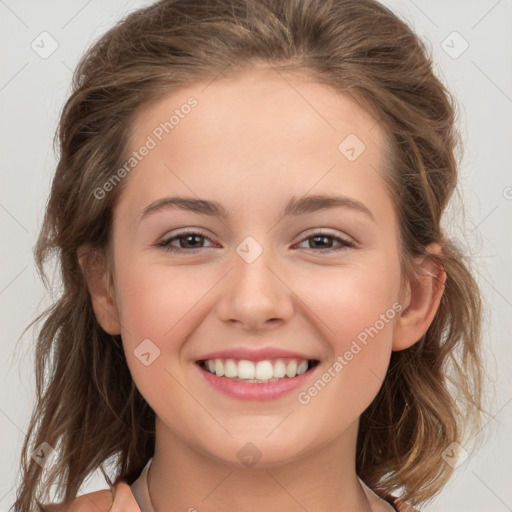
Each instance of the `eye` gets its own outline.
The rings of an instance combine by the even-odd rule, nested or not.
[[[207,240],[213,243],[211,239],[202,232],[190,231],[183,231],[157,244],[158,247],[164,248],[164,250],[175,253],[179,253],[190,252],[196,249],[202,249],[201,244],[201,239]],[[170,244],[177,241],[180,247],[177,247]]]
[[[340,251],[346,249],[347,247],[351,248],[355,248],[355,243],[349,240],[331,234],[323,231],[319,231],[314,233],[303,240],[301,243],[307,242],[311,243],[312,241],[314,247],[310,247],[310,249],[319,249],[318,253],[319,252],[331,252]],[[333,248],[333,241],[339,242],[339,246]]]
[[[207,240],[213,244],[213,240],[205,234],[199,231],[183,231],[157,244],[158,247],[162,247],[164,250],[175,253],[182,253],[191,252],[198,249],[202,249],[207,247],[201,246],[201,240]],[[317,252],[332,252],[344,250],[348,247],[353,248],[357,245],[353,242],[320,230],[305,238],[299,245],[305,242],[312,243],[313,247],[308,248],[313,250],[317,249]],[[333,247],[333,241],[339,244],[337,247]],[[176,242],[180,246],[171,245]]]

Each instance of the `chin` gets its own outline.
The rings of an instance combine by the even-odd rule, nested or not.
[[[282,436],[276,435],[274,439],[270,439],[273,435],[267,438],[268,431],[264,434],[252,436],[245,435],[235,439],[231,439],[221,446],[217,445],[217,449],[213,452],[210,445],[204,453],[224,464],[241,468],[246,468],[250,470],[265,469],[281,466],[291,463],[300,458],[307,451],[305,439],[302,444],[299,440],[293,441],[285,432]]]

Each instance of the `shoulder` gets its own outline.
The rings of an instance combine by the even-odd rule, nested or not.
[[[106,512],[111,509],[113,502],[113,497],[110,490],[106,489],[90,493],[80,496],[71,502],[66,504],[52,504],[45,507],[48,512]]]
[[[126,482],[121,480],[110,489],[97,491],[80,496],[68,504],[55,504],[46,507],[47,512],[140,512],[140,509],[131,490],[130,485]]]

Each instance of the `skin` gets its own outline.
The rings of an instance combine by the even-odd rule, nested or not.
[[[355,454],[359,417],[377,395],[387,371],[391,352],[411,346],[425,333],[439,305],[445,274],[424,260],[425,276],[406,283],[401,293],[397,218],[382,176],[386,155],[385,134],[375,120],[347,95],[336,93],[310,78],[279,74],[269,68],[255,68],[237,76],[193,84],[146,106],[135,119],[129,148],[137,150],[156,127],[193,95],[199,104],[132,170],[114,213],[112,284],[108,290],[106,269],[86,272],[97,319],[108,333],[121,334],[130,371],[137,386],[157,415],[155,456],[147,480],[155,511],[196,510],[279,511],[384,511],[392,508],[360,485],[355,470]],[[254,348],[270,346],[296,351],[321,361],[318,376],[332,366],[337,356],[346,352],[359,334],[399,301],[401,309],[308,405],[299,403],[297,395],[314,382],[271,402],[241,401],[220,394],[200,378],[194,361],[207,352],[242,346]],[[296,216],[282,217],[280,213],[289,197],[335,193],[363,203],[374,217],[345,206]],[[231,212],[227,220],[173,208],[159,211],[138,222],[144,207],[167,195],[216,200]],[[197,238],[191,250],[186,238],[171,244],[190,252],[175,255],[156,245],[188,228],[199,229],[212,239]],[[348,134],[356,134],[367,148],[355,161],[349,161],[337,148]],[[264,251],[254,262],[248,264],[235,250],[248,235],[254,238]],[[161,354],[146,367],[133,352],[145,338],[159,348]],[[262,458],[250,469],[241,462],[236,453],[249,442],[256,446]],[[311,237],[320,229],[357,244],[327,254],[325,248],[341,248],[333,237],[315,242]],[[433,245],[427,249],[437,253],[440,247]]]

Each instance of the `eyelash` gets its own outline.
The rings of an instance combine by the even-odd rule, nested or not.
[[[170,246],[170,243],[186,236],[195,235],[208,240],[213,243],[215,243],[209,236],[199,231],[183,231],[172,237],[157,244],[158,247],[162,247],[166,251],[173,253],[189,253],[200,249],[204,249],[207,247],[189,248],[190,249],[180,248]],[[309,239],[315,238],[320,236],[330,238],[341,243],[341,246],[337,248],[318,249],[312,248],[309,249],[318,252],[327,253],[340,251],[349,248],[355,248],[356,244],[355,243],[342,238],[320,230],[306,237],[299,242],[299,244]]]

